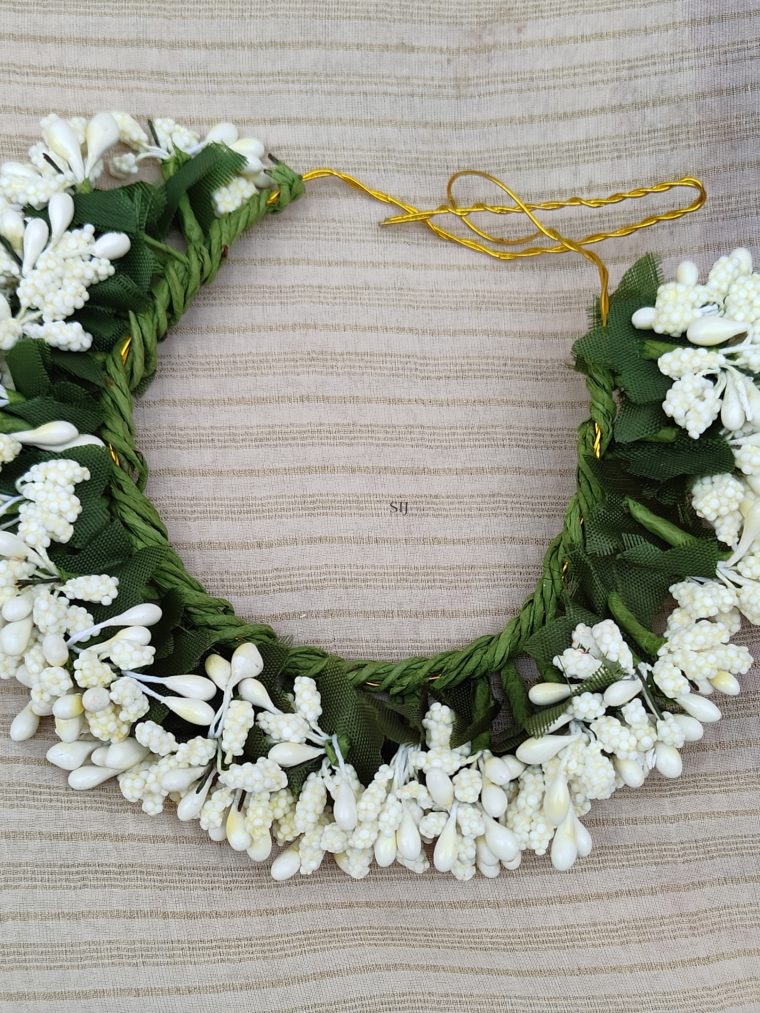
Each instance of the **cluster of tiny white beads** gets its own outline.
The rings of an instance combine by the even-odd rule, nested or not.
[[[154,721],[143,721],[136,725],[135,732],[135,737],[137,741],[151,752],[159,756],[163,756],[175,751],[177,747],[176,737]]]
[[[285,787],[287,783],[287,777],[279,766],[267,757],[260,757],[254,762],[246,762],[242,764],[232,763],[220,776],[221,782],[229,787],[255,793],[273,792]]]
[[[717,372],[727,362],[723,354],[706,348],[690,346],[677,348],[660,356],[658,360],[658,369],[665,375],[673,379],[679,379],[690,374],[701,375]]]
[[[233,700],[229,705],[226,712],[221,738],[222,749],[229,763],[232,757],[240,755],[243,751],[248,734],[254,722],[254,711],[252,706],[249,702],[242,700]]]
[[[62,585],[61,590],[64,595],[71,599],[75,599],[98,603],[105,606],[111,604],[118,595],[118,578],[105,574],[99,575],[87,575],[71,578]]]
[[[25,172],[15,171],[5,166],[0,175],[0,196],[11,206],[18,209],[30,206],[38,210],[47,205],[54,194],[71,188],[75,183],[73,174],[69,171],[57,172],[45,161],[38,172],[33,172],[30,166]]]
[[[21,278],[17,293],[22,309],[34,308],[40,311],[45,321],[62,320],[84,306],[88,298],[88,287],[111,276],[116,271],[110,260],[92,255],[94,240],[94,226],[85,225],[78,229],[65,233],[56,245],[44,250],[37,259],[32,270]]]
[[[228,184],[216,190],[213,194],[213,207],[217,216],[234,212],[259,192],[253,181],[243,176],[237,176]]]
[[[684,333],[692,321],[697,317],[699,306],[714,300],[709,290],[702,286],[691,286],[676,282],[670,282],[660,286],[657,292],[653,330],[657,333],[677,337]]]
[[[23,445],[15,439],[12,435],[6,434],[0,434],[0,464],[6,464],[11,462],[20,454]]]
[[[705,376],[689,374],[676,381],[669,390],[663,403],[663,411],[678,425],[685,429],[693,439],[697,439],[717,419],[721,406],[721,398],[715,385]]]

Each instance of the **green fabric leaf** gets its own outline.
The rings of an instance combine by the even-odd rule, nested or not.
[[[635,262],[623,275],[611,299],[611,304],[614,305],[623,300],[632,300],[638,303],[637,307],[655,305],[657,290],[662,282],[662,276],[658,258],[651,254],[646,254]]]
[[[106,310],[120,310],[126,315],[130,310],[138,313],[150,308],[151,304],[150,298],[128,274],[118,272],[108,278],[93,285],[89,289],[89,304],[94,308],[100,308]]]
[[[367,693],[364,699],[373,713],[373,719],[385,739],[396,744],[417,744],[423,739],[419,701],[412,700],[405,706],[396,700],[392,701]]]
[[[526,729],[533,711],[528,695],[528,689],[513,663],[509,662],[501,670],[501,681],[514,723],[522,730]],[[564,646],[569,646],[567,642]]]
[[[149,589],[149,584],[156,570],[166,558],[168,546],[149,546],[136,551],[124,562],[113,568],[112,574],[119,578],[119,588],[117,597],[111,605],[94,607],[99,611],[96,621],[116,615],[146,601],[155,600],[155,593]],[[193,669],[181,669],[182,673]]]
[[[160,227],[163,232],[167,231],[184,194],[192,189],[191,202],[194,210],[202,227],[207,231],[210,222],[204,223],[203,219],[207,218],[209,207],[200,205],[210,205],[210,193],[227,183],[245,167],[247,161],[245,157],[222,144],[209,144],[191,159],[183,164],[165,183],[165,203],[160,222]]]
[[[382,762],[383,733],[375,722],[375,712],[365,695],[353,687],[346,677],[342,662],[331,657],[316,678],[317,685],[321,695],[323,712],[320,725],[325,732],[331,735],[345,735],[350,741],[350,751],[347,759],[355,768],[362,783],[367,785]]]
[[[166,676],[189,673],[195,671],[201,659],[216,643],[218,635],[215,631],[207,629],[184,630],[180,629],[173,633],[173,649],[171,655],[156,661],[153,667],[157,673]]]
[[[616,589],[625,604],[643,626],[650,628],[662,609],[670,584],[674,582],[672,576],[650,568],[645,572],[639,567],[619,561],[616,568]]]
[[[536,661],[539,666],[551,665],[554,657],[562,653],[571,643],[572,632],[579,621],[566,614],[554,618],[530,637],[524,645],[524,651]]]
[[[595,613],[604,614],[609,593],[615,586],[615,562],[609,557],[591,556],[579,547],[569,552],[572,573],[587,596],[590,606]]]
[[[74,209],[73,224],[77,226],[91,224],[99,231],[106,232],[111,231],[124,232],[132,234],[138,232],[140,227],[140,220],[137,206],[130,196],[130,184],[109,190],[93,190],[88,193],[82,192],[74,194]]]
[[[685,577],[692,576],[714,577],[718,561],[727,553],[714,536],[700,538],[696,537],[681,545],[664,551],[658,549],[650,543],[629,549],[621,554],[621,560],[627,563],[655,570],[668,575]]]
[[[111,520],[80,552],[72,553],[66,551],[66,547],[50,550],[49,554],[55,563],[70,575],[81,575],[107,573],[112,574],[114,568],[123,563],[132,553],[132,543],[126,530],[119,520]]]
[[[176,628],[180,625],[184,612],[184,602],[182,594],[178,589],[172,588],[161,596],[160,605],[162,612],[162,616],[158,623],[151,627],[151,643],[156,649],[154,667],[158,674],[167,674],[162,672],[160,662],[170,657],[174,652]]]
[[[641,531],[625,507],[623,496],[611,493],[595,505],[589,513],[585,525],[585,547],[591,555],[608,555],[618,551],[623,547],[625,534]]]
[[[58,369],[78,378],[95,387],[103,387],[106,382],[106,375],[101,362],[92,355],[78,352],[67,352],[56,349],[52,351],[51,358],[52,365]]]
[[[102,422],[102,410],[97,402],[89,397],[86,404],[81,401],[74,404],[43,395],[32,398],[25,402],[20,402],[7,406],[5,411],[20,417],[29,424],[23,428],[34,428],[49,422],[59,420],[70,422],[82,433],[94,433]]]
[[[731,448],[722,436],[705,434],[698,440],[693,440],[685,433],[681,433],[671,444],[658,444],[636,443],[616,450],[610,455],[611,459],[621,462],[627,471],[633,475],[662,481],[684,475],[698,476],[731,472],[734,468],[734,457]]]
[[[659,432],[668,423],[659,401],[646,404],[636,404],[625,397],[614,425],[614,438],[617,443],[630,443],[653,436]]]
[[[143,293],[148,293],[152,280],[158,270],[158,262],[151,248],[139,234],[132,238],[129,251],[115,262],[117,270],[117,275],[121,274],[131,279]]]
[[[6,362],[14,381],[16,389],[30,399],[47,393],[51,383],[49,373],[50,355],[46,345],[40,341],[28,339],[22,339],[12,348],[4,353]]]
[[[105,352],[111,350],[116,342],[128,333],[128,322],[126,313],[122,316],[115,315],[112,309],[99,308],[88,304],[87,306],[73,315],[72,319],[80,323],[84,330],[93,336],[93,350],[97,352]],[[81,352],[73,354],[81,357]]]

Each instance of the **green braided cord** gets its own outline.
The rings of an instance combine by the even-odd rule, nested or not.
[[[114,468],[110,489],[114,512],[128,529],[136,547],[161,546],[167,552],[153,579],[159,591],[180,590],[188,620],[195,628],[212,631],[219,645],[232,645],[245,639],[273,643],[277,635],[268,625],[249,623],[238,617],[227,600],[210,596],[199,582],[189,574],[168,540],[166,527],[144,492],[148,471],[143,455],[136,449],[132,417],[135,392],[140,393],[156,370],[157,346],[174,322],[179,320],[200,288],[215,276],[229,248],[242,233],[269,212],[281,211],[303,192],[302,179],[280,166],[272,173],[278,184],[278,200],[269,205],[267,192],[256,195],[237,210],[213,222],[207,235],[199,227],[186,196],[181,199],[178,212],[186,244],[184,259],[172,258],[166,263],[164,276],[152,288],[152,306],[141,313],[130,313],[130,345],[126,361],[122,363],[121,340],[106,361],[108,382],[104,395],[105,420],[100,435],[111,446],[121,465]],[[487,678],[503,668],[521,650],[528,638],[555,616],[563,586],[563,569],[573,548],[583,544],[583,519],[603,494],[588,464],[599,426],[602,451],[611,438],[615,409],[612,374],[596,367],[587,375],[591,418],[579,427],[577,488],[566,509],[563,530],[548,546],[535,590],[526,599],[518,614],[497,634],[480,636],[462,649],[444,651],[430,658],[414,657],[396,663],[357,659],[342,662],[350,683],[377,691],[403,695],[414,692],[434,677],[437,689],[451,688],[469,679]],[[291,675],[318,675],[333,656],[313,646],[291,647],[285,669]]]

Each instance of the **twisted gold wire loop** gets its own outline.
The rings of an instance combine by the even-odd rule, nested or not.
[[[664,221],[673,221],[700,209],[708,197],[701,181],[691,176],[600,197],[583,198],[575,196],[562,200],[552,200],[535,203],[523,201],[512,188],[492,174],[478,170],[461,170],[452,174],[447,183],[447,203],[431,209],[418,209],[414,205],[368,186],[349,174],[327,167],[307,171],[302,177],[304,181],[333,177],[380,202],[393,205],[405,212],[385,219],[381,224],[387,225],[422,222],[439,237],[501,260],[507,261],[548,254],[576,252],[596,266],[600,281],[599,310],[602,324],[606,324],[609,308],[609,272],[601,257],[586,247],[609,238],[619,238]],[[574,207],[599,208],[666,192],[678,188],[689,188],[698,192],[691,204],[647,216],[639,221],[610,230],[591,233],[578,240],[572,240],[540,221],[535,212],[557,210]],[[511,205],[478,203],[464,207],[458,206],[454,196],[454,186],[458,180],[467,176],[482,178],[503,190],[515,202]],[[489,213],[498,215],[523,214],[536,226],[536,232],[512,239],[493,235],[478,226],[469,216],[478,213]],[[445,214],[452,215],[485,242],[458,235],[436,224],[432,219]],[[551,246],[528,246],[515,250],[494,249],[485,243],[514,246],[530,242],[542,235],[553,242]]]

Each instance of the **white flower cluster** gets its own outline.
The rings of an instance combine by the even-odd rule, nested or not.
[[[157,118],[150,123],[155,137],[151,140],[141,126],[127,113],[113,111],[112,116],[118,125],[119,139],[129,150],[113,157],[109,162],[109,172],[116,178],[126,179],[136,174],[142,161],[146,159],[167,160],[178,150],[190,155],[195,155],[210,143],[223,143],[247,159],[241,173],[230,182],[213,193],[212,200],[216,215],[221,216],[236,210],[259,192],[272,187],[274,182],[264,169],[263,160],[267,150],[257,138],[240,137],[236,126],[228,122],[221,122],[212,127],[203,138],[197,133],[169,118]]]
[[[42,340],[49,345],[71,351],[81,351],[90,348],[92,337],[79,322],[66,320],[88,301],[90,286],[111,276],[115,270],[112,261],[126,254],[130,247],[129,237],[121,233],[107,233],[97,238],[92,224],[69,230],[74,213],[74,202],[69,193],[61,192],[53,195],[48,204],[51,227],[41,218],[23,219],[18,210],[6,209],[0,216],[0,234],[19,256],[15,261],[7,252],[0,260],[0,349],[9,350],[23,336]],[[17,306],[14,313],[11,303]]]
[[[210,836],[257,861],[268,860],[275,844],[282,848],[270,866],[275,880],[314,873],[330,854],[340,869],[355,879],[366,876],[374,863],[383,868],[395,863],[420,874],[431,867],[468,881],[477,871],[488,878],[519,867],[523,850],[550,855],[553,867],[564,871],[591,850],[591,837],[581,820],[596,799],[608,799],[618,787],[639,787],[654,768],[668,778],[681,775],[683,744],[701,738],[704,724],[721,717],[709,694],[738,692],[737,675],[746,672],[752,660],[746,649],[729,644],[743,606],[741,574],[725,565],[717,581],[684,580],[670,589],[678,606],[669,618],[665,642],[653,667],[637,663],[620,629],[612,620],[575,627],[570,646],[553,660],[564,682],[538,683],[529,692],[537,705],[567,704],[543,735],[525,740],[512,755],[496,756],[487,750],[473,752],[469,743],[452,746],[454,714],[445,704],[433,702],[424,718],[425,744],[401,747],[365,787],[341,754],[339,740],[320,729],[321,701],[316,681],[302,676],[295,679],[290,712],[277,707],[258,677],[264,665],[254,644],[242,644],[228,661],[214,654],[206,660],[206,675],[158,678],[167,688],[186,691],[184,697],[160,699],[184,719],[209,726],[207,733],[183,742],[152,720],[144,720],[150,681],[131,670],[152,660],[144,628],[127,622],[148,621],[144,606],[111,622],[124,627],[111,639],[81,650],[74,645],[99,628],[69,638],[50,636],[24,660],[33,700],[15,721],[16,731],[25,731],[33,715],[53,712],[62,742],[48,750],[49,760],[68,771],[72,787],[89,788],[115,777],[125,797],[153,815],[173,800],[180,820],[197,820]],[[244,756],[248,735],[255,724],[270,740],[268,755],[252,760]],[[308,775],[296,797],[288,786],[287,769],[316,759],[321,764]],[[108,593],[104,580],[75,578],[76,590]],[[223,696],[215,712],[204,703],[200,682]],[[597,691],[600,670],[616,666],[621,677]],[[673,698],[674,710],[661,709],[663,698]]]
[[[80,767],[89,754],[81,744],[89,742],[94,756],[100,742],[116,744],[126,740],[134,723],[148,712],[151,696],[189,723],[210,726],[215,713],[206,701],[216,696],[217,688],[210,679],[197,675],[161,677],[135,671],[153,663],[155,653],[149,628],[161,619],[161,608],[148,602],[97,623],[82,602],[108,606],[118,598],[119,579],[108,574],[62,575],[46,551],[52,542],[68,542],[82,505],[74,493],[75,485],[89,479],[89,470],[74,460],[59,457],[33,465],[16,481],[19,497],[8,497],[0,509],[7,514],[14,505],[19,509],[0,533],[0,678],[14,678],[30,690],[29,702],[11,723],[11,737],[20,741],[34,735],[43,716],[53,715],[58,736],[73,747]],[[90,787],[89,774],[74,775],[74,787]],[[51,423],[32,433],[35,440],[53,427],[69,424]],[[107,640],[99,639],[105,629],[117,629]],[[153,683],[163,684],[164,695],[152,688]]]
[[[663,404],[664,412],[696,439],[720,417],[724,429],[737,433],[750,424],[760,428],[760,394],[754,382],[754,374],[760,371],[760,274],[752,273],[752,256],[746,249],[738,249],[714,263],[705,285],[699,284],[699,270],[692,261],[684,261],[677,269],[676,280],[659,286],[655,307],[643,307],[634,313],[632,321],[636,327],[677,338],[685,335],[689,345],[666,352],[658,360],[659,371],[674,380]]]

